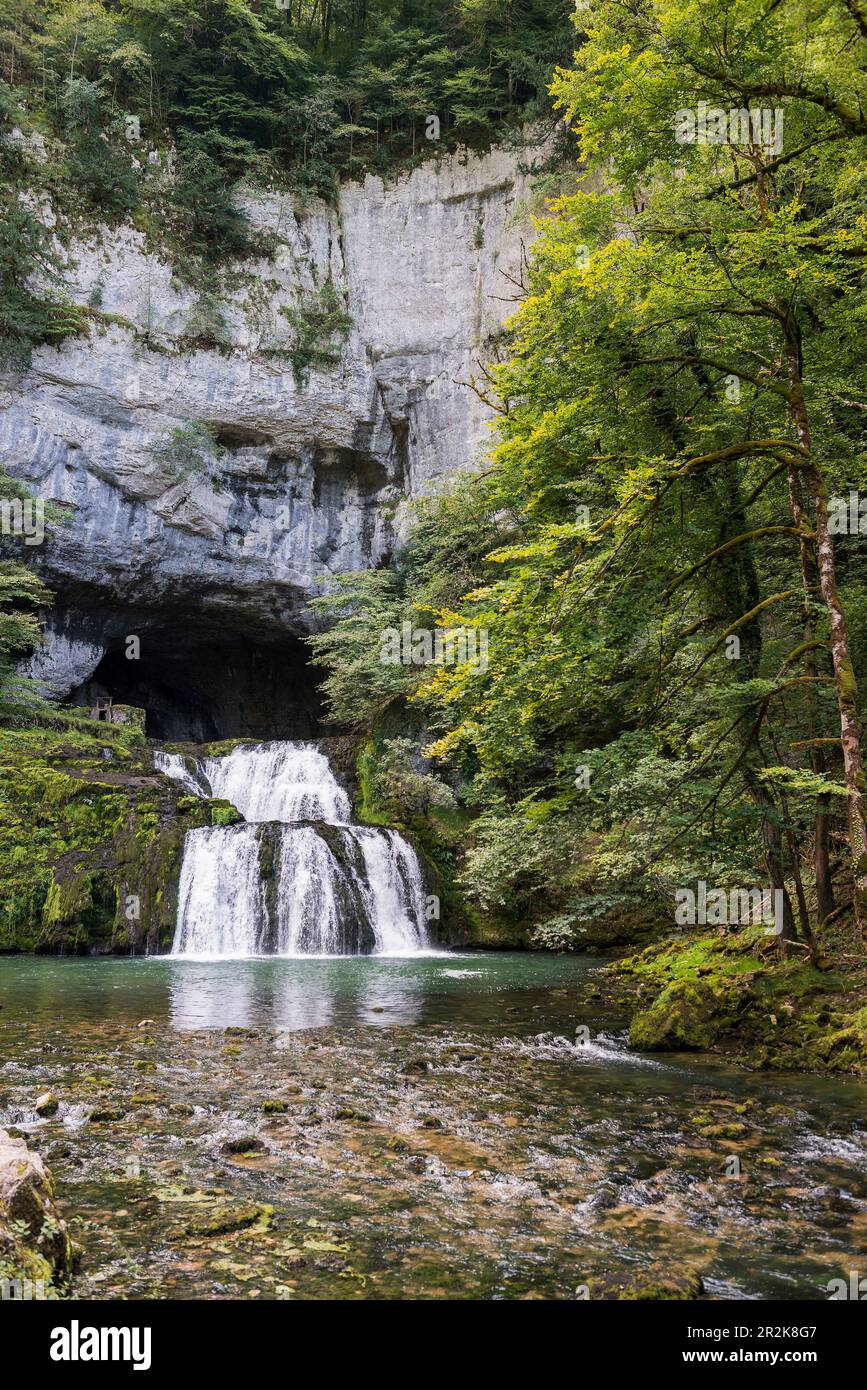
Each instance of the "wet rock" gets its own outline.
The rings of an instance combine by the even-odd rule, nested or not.
[[[589,1210],[607,1210],[619,1205],[620,1199],[616,1188],[612,1186],[602,1186],[593,1193],[587,1200],[586,1205]]]
[[[0,1129],[0,1262],[7,1278],[31,1280],[34,1297],[48,1297],[50,1283],[61,1285],[68,1280],[72,1265],[72,1247],[65,1222],[61,1219],[55,1204],[52,1180],[40,1156],[31,1152],[24,1141]]]
[[[125,1111],[119,1107],[111,1106],[103,1106],[93,1110],[90,1116],[91,1123],[103,1123],[110,1124],[122,1121],[125,1117]]]
[[[673,1271],[669,1265],[655,1264],[643,1269],[634,1269],[596,1275],[586,1281],[591,1299],[630,1301],[689,1300],[699,1298],[703,1291],[702,1280],[696,1271],[688,1269]]]
[[[277,1099],[266,1099],[261,1106],[262,1113],[267,1115],[274,1114],[282,1114],[286,1112],[288,1107],[285,1101]]]
[[[232,1155],[260,1152],[264,1151],[266,1147],[261,1138],[253,1133],[227,1138],[221,1145],[221,1152]]]
[[[59,1104],[58,1098],[53,1092],[47,1091],[39,1096],[36,1101],[34,1108],[37,1114],[44,1118],[50,1117],[56,1114]]]
[[[182,1229],[186,1234],[200,1236],[229,1234],[256,1226],[263,1230],[268,1229],[275,1209],[267,1203],[255,1204],[221,1205],[202,1213],[197,1213],[185,1223]]]

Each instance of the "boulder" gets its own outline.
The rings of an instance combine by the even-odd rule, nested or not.
[[[731,992],[704,980],[679,979],[667,986],[648,1007],[642,1009],[633,1017],[630,1030],[630,1042],[633,1047],[644,1050],[703,1050],[709,1048],[733,1020],[736,1002]]]
[[[62,1287],[68,1280],[71,1271],[72,1251],[66,1224],[61,1218],[55,1204],[53,1183],[41,1157],[29,1150],[25,1141],[0,1129],[0,1280],[6,1297],[49,1297],[52,1287]]]

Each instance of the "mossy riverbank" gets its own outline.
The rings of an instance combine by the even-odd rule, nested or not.
[[[751,1069],[800,1070],[867,1075],[867,969],[855,928],[844,923],[833,924],[820,939],[814,962],[801,949],[782,959],[776,938],[768,937],[762,928],[684,936],[654,944],[638,954],[619,959],[607,972],[609,984],[631,1014],[630,1043],[641,1050],[717,1052]]]
[[[0,881],[0,950],[63,953],[122,953],[166,949],[173,932],[182,846],[187,830],[218,822],[227,804],[195,798],[153,770],[152,754],[136,728],[106,725],[59,713],[43,718],[37,728],[0,728]]]

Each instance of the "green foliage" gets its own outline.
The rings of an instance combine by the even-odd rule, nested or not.
[[[322,686],[330,716],[340,723],[369,729],[392,703],[400,699],[409,689],[411,667],[382,663],[380,633],[387,628],[399,628],[408,611],[402,596],[400,579],[390,571],[378,570],[337,576],[329,593],[313,601],[312,608],[332,621],[332,626],[308,640],[315,662],[329,670]]]
[[[32,190],[38,181],[37,170],[20,133],[24,119],[19,93],[0,80],[0,195],[3,205],[3,216],[0,220],[0,371],[26,367],[34,344],[57,341],[82,327],[81,312],[65,303],[53,287],[58,275],[51,235],[38,214]]]
[[[175,427],[157,440],[151,448],[151,457],[167,477],[179,485],[194,476],[205,476],[218,467],[225,451],[217,441],[210,427],[204,421],[193,421],[181,426]]]
[[[11,705],[32,704],[35,699],[27,683],[15,675],[15,663],[34,649],[42,639],[37,610],[51,604],[51,595],[41,580],[20,560],[0,558],[0,715]],[[0,501],[30,501],[26,488],[0,471]],[[0,535],[0,557],[12,545],[27,554],[22,538],[8,539]]]
[[[0,192],[6,209],[0,233],[0,366],[27,362],[32,346],[84,330],[88,317],[51,288],[58,275],[57,248],[40,211],[53,210],[60,242],[84,223],[130,220],[173,258],[178,274],[205,291],[217,289],[228,259],[270,255],[274,238],[256,231],[239,204],[238,186],[294,188],[303,194],[332,196],[341,175],[381,172],[467,141],[482,145],[539,114],[548,103],[544,85],[553,63],[568,51],[568,0],[513,0],[504,22],[454,0],[408,0],[396,14],[392,0],[331,0],[320,8],[298,0],[283,8],[253,0],[0,0]],[[319,303],[298,309],[296,371],[336,360],[335,340],[346,331],[343,308],[326,285]],[[209,325],[202,340],[220,342],[219,331]]]
[[[446,783],[426,769],[418,745],[408,736],[378,740],[369,750],[360,770],[364,781],[367,805],[376,808],[377,818],[387,822],[404,822],[428,815],[434,809],[453,809],[456,805],[455,795]]]
[[[63,86],[58,99],[60,124],[67,141],[68,153],[67,175],[70,183],[101,215],[113,220],[129,213],[137,202],[137,185],[128,156],[120,153],[116,146],[121,132],[117,116],[106,112],[99,86],[83,78],[70,78]]]
[[[551,951],[560,953],[574,950],[578,944],[578,940],[574,918],[569,914],[559,914],[546,919],[535,927],[530,939],[532,949]]]
[[[160,190],[157,200],[157,216],[168,232],[184,247],[193,247],[206,258],[241,257],[255,254],[261,247],[251,230],[248,220],[238,208],[232,194],[235,183],[240,174],[250,174],[256,166],[256,151],[250,143],[218,134],[184,133],[180,139],[173,180],[168,188]]]
[[[311,369],[331,367],[339,362],[343,344],[352,326],[351,316],[346,312],[340,293],[330,279],[319,290],[310,292],[293,308],[282,307],[280,311],[287,319],[293,333],[293,339],[288,352],[296,379],[302,384]]]
[[[160,147],[169,135],[191,167],[185,201],[190,217],[196,213],[192,187],[204,186],[217,196],[213,173],[200,163],[203,151],[233,177],[263,172],[262,155],[273,173],[286,170],[299,188],[312,192],[330,192],[336,171],[383,168],[424,148],[427,117],[437,115],[444,143],[489,140],[498,127],[538,116],[547,104],[545,86],[553,64],[568,53],[568,0],[512,0],[505,6],[466,4],[463,0],[367,0],[336,0],[323,7],[298,0],[282,8],[250,0],[84,0],[3,0],[4,22],[0,28],[0,75],[29,86],[39,104],[72,138],[71,162],[89,196],[104,187],[116,211],[126,206],[127,184],[115,162],[125,146],[117,122],[137,118],[143,141]]]
[[[846,804],[825,592],[819,598],[812,527],[823,488],[844,495],[862,479],[867,232],[862,189],[865,33],[843,0],[820,8],[788,0],[758,18],[752,5],[721,0],[696,9],[680,0],[641,0],[631,8],[605,0],[578,16],[583,38],[572,69],[558,72],[553,94],[576,131],[584,172],[575,190],[553,203],[531,260],[529,292],[509,328],[510,356],[493,371],[500,427],[488,470],[429,506],[396,564],[394,619],[428,611],[434,624],[471,624],[489,633],[488,670],[446,664],[403,674],[400,686],[438,736],[428,753],[449,763],[478,814],[464,857],[463,881],[483,909],[568,929],[605,911],[630,911],[638,890],[649,914],[673,915],[673,887],[703,878],[719,886],[767,883],[771,864],[794,902],[800,870],[808,913],[816,910],[808,846],[823,805],[843,836]],[[785,116],[782,153],[733,132],[723,143],[677,143],[682,109],[779,107]],[[864,677],[863,539],[852,535],[836,543],[842,593],[851,593],[855,676]],[[340,704],[341,717],[361,717],[374,668],[362,663],[356,692]],[[383,615],[353,611],[357,650],[372,646]],[[333,683],[342,622],[320,647]],[[478,18],[488,12],[481,0],[465,8]]]

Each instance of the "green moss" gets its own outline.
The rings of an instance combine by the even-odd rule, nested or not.
[[[633,1018],[630,1030],[630,1041],[633,1046],[646,1050],[667,1049],[708,1049],[724,1030],[732,1025],[737,1015],[737,999],[731,992],[717,984],[680,978],[667,986],[648,1008],[642,1010]]]
[[[183,839],[187,829],[211,823],[208,802],[184,796],[179,785],[153,771],[151,755],[136,728],[95,723],[59,712],[45,717],[35,729],[0,728],[0,875],[5,889],[0,900],[0,950],[102,952],[158,949],[168,944],[172,936]]]
[[[726,934],[711,934],[665,942],[609,967],[620,979],[639,984],[630,1029],[631,1044],[644,1050],[721,1048],[757,1068],[814,1069],[867,1073],[867,1007],[858,1008],[851,982],[841,975],[818,969],[800,955],[782,959],[776,941],[757,928]]]

